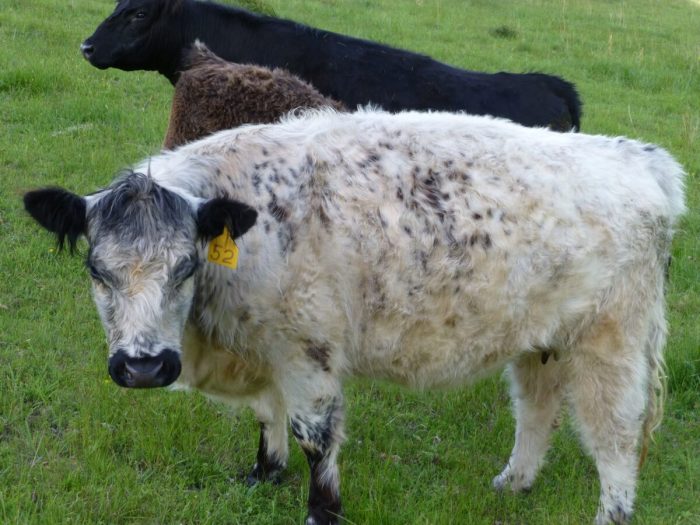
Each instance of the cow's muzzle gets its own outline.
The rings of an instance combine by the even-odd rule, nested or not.
[[[111,66],[112,64],[106,60],[103,53],[97,53],[96,50],[95,45],[90,42],[90,39],[86,39],[80,46],[80,51],[83,56],[90,64],[99,69],[105,69]]]
[[[130,357],[121,349],[110,357],[108,366],[110,375],[114,382],[123,387],[130,388],[150,388],[167,386],[177,379],[181,370],[179,355],[174,350],[166,349],[155,356]]]
[[[90,40],[86,40],[80,45],[80,50],[85,59],[90,60],[92,56],[94,53],[94,46],[88,41]]]

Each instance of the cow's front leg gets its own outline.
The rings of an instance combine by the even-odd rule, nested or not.
[[[281,396],[271,391],[266,393],[253,403],[252,407],[260,424],[260,430],[259,445],[255,463],[251,471],[246,478],[247,484],[251,486],[263,481],[279,482],[281,475],[287,464],[288,456],[288,440],[286,411]]]
[[[310,469],[310,484],[308,502],[308,514],[305,525],[327,525],[340,523],[341,503],[339,491],[339,475],[336,459],[343,437],[343,402],[339,387],[335,392],[316,396],[307,403],[299,404],[290,411],[291,428],[296,439],[306,455]]]

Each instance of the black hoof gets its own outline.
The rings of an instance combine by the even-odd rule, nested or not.
[[[306,517],[305,525],[339,525],[339,519],[335,517],[330,518],[328,517],[319,517],[311,515]]]
[[[282,469],[276,469],[269,471],[267,471],[261,468],[256,464],[251,471],[245,478],[245,482],[247,486],[252,487],[262,482],[270,482],[278,486],[282,481]]]
[[[343,513],[339,506],[337,512],[331,512],[325,511],[319,508],[312,508],[309,509],[309,513],[305,521],[305,525],[339,525],[341,520],[340,519]]]

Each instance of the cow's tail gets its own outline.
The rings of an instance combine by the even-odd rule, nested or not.
[[[647,409],[642,428],[642,437],[639,460],[639,469],[643,466],[647,455],[653,432],[658,428],[662,420],[667,389],[666,372],[666,366],[663,353],[666,341],[667,330],[664,315],[664,301],[661,297],[653,313],[653,320],[647,342],[646,349],[648,364],[649,376],[647,398]]]
[[[582,104],[578,92],[573,84],[557,76],[541,74],[540,76],[550,90],[559,97],[564,100],[570,116],[572,129],[575,131],[580,131],[580,123],[582,112]]]
[[[686,212],[685,197],[685,172],[678,162],[665,150],[655,145],[648,144],[643,146],[643,150],[647,153],[649,160],[649,167],[657,183],[667,200],[667,205],[666,214],[670,229],[668,233],[671,234],[673,228],[681,215]]]
[[[674,228],[680,217],[686,210],[684,184],[685,173],[682,168],[671,155],[661,148],[649,144],[640,146],[648,157],[650,170],[666,200],[666,208],[664,212],[665,225],[658,231],[659,243],[657,247],[659,264],[664,265],[659,270],[658,298],[651,314],[651,322],[646,346],[649,374],[647,401],[647,411],[642,430],[642,440],[639,463],[640,468],[646,457],[653,432],[660,425],[663,415],[663,408],[667,390],[666,379],[666,367],[663,355],[663,350],[666,342],[667,328],[665,317],[665,305],[664,290],[668,276],[668,268],[670,264],[670,246]]]

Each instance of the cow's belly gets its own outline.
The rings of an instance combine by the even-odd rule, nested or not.
[[[487,329],[466,331],[452,316],[439,321],[385,322],[379,321],[367,329],[357,351],[351,358],[354,373],[361,376],[384,379],[418,389],[456,386],[471,382],[500,370],[520,352],[527,351],[528,347],[507,334]]]

